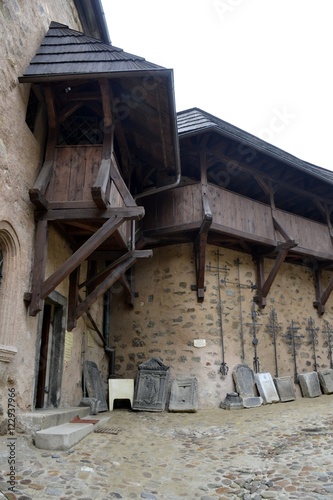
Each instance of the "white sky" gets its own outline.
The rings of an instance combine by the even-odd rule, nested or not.
[[[174,70],[175,90],[177,111],[198,107],[285,150],[303,160],[333,170],[332,138],[333,100],[333,72],[332,68],[333,46],[333,0],[169,0],[164,2],[156,0],[102,0],[112,44],[152,62]]]

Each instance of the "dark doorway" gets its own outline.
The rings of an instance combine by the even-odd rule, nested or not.
[[[57,292],[53,292],[45,302],[40,333],[40,344],[37,362],[36,392],[35,407],[37,409],[56,407],[60,405],[62,375],[64,351],[65,331],[66,299]]]

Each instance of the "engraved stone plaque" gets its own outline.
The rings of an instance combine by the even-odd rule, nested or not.
[[[327,369],[319,371],[318,370],[318,375],[321,387],[324,394],[332,394],[333,392],[333,369]]]
[[[108,411],[108,408],[106,398],[106,390],[104,387],[103,381],[97,366],[95,362],[89,361],[85,361],[84,366],[84,381],[87,391],[89,398],[95,398],[100,403],[97,404],[98,412]]]
[[[308,398],[318,397],[322,394],[320,386],[319,379],[317,372],[313,371],[308,373],[299,374],[298,378],[301,390],[303,397]]]
[[[177,379],[173,380],[171,387],[171,392],[169,406],[169,411],[174,412],[196,412],[198,405],[198,384],[197,379],[193,377],[194,378],[189,378]]]
[[[294,401],[296,398],[293,382],[292,383],[291,377],[286,376],[284,377],[280,377],[274,378],[274,383],[276,387],[281,403],[282,402]]]
[[[159,358],[152,358],[138,366],[138,374],[135,383],[133,410],[150,411],[162,411],[165,409],[169,375],[169,367],[165,366]]]
[[[279,402],[280,400],[273,381],[272,377],[270,373],[256,373],[254,377],[259,393],[263,400],[264,404]]]
[[[236,390],[241,397],[246,397],[244,396],[251,397],[256,396],[256,392],[254,376],[253,370],[248,366],[244,364],[240,364],[235,366],[232,373],[233,379],[235,383]]]

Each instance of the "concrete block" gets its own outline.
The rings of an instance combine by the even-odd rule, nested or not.
[[[109,395],[109,410],[112,411],[114,404],[114,400],[119,399],[127,399],[130,401],[131,407],[133,407],[134,389],[134,379],[108,379]]]

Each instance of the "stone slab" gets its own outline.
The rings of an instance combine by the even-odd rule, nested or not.
[[[263,404],[268,404],[275,403],[280,401],[280,399],[273,381],[272,377],[270,373],[256,373],[254,377],[258,390],[259,394],[263,400]]]
[[[89,361],[85,361],[84,366],[84,380],[88,395],[91,398],[95,398],[100,402],[98,408],[99,412],[107,411],[108,407],[106,399],[106,389],[103,383],[100,372],[95,362]]]
[[[72,418],[78,415],[82,418],[89,415],[89,408],[83,407],[69,407],[65,408],[58,408],[42,409],[31,412],[18,413],[16,423],[17,428],[26,433],[31,435],[40,430],[59,425],[69,422]]]
[[[236,387],[236,392],[242,397],[253,397],[257,396],[257,394],[254,377],[254,373],[252,369],[247,365],[243,364],[239,364],[234,367],[232,374],[233,379]]]
[[[178,378],[172,381],[171,390],[169,405],[169,412],[196,412],[198,408],[198,381],[194,376],[189,378]]]
[[[293,382],[292,381],[291,377],[285,376],[283,377],[278,377],[274,378],[274,383],[275,385],[281,402],[285,402],[292,401],[296,400],[296,396]]]
[[[319,397],[322,393],[320,386],[319,379],[317,372],[313,371],[308,373],[299,374],[298,378],[301,390],[303,397],[308,398]]]
[[[242,397],[242,401],[244,408],[252,408],[261,406],[263,404],[263,400],[262,397]]]
[[[57,450],[62,451],[67,450],[78,443],[86,436],[92,432],[97,428],[106,424],[110,420],[110,416],[99,419],[97,424],[87,423],[66,423],[36,432],[34,439],[35,445],[37,448],[49,450]],[[86,417],[89,421],[89,417]]]
[[[135,382],[134,399],[132,409],[142,411],[164,411],[166,404],[166,400],[169,376],[169,367],[164,365],[160,358],[150,358],[149,360],[138,366],[138,375]]]
[[[333,369],[323,369],[325,370],[318,371],[318,375],[321,388],[324,394],[333,394]]]

